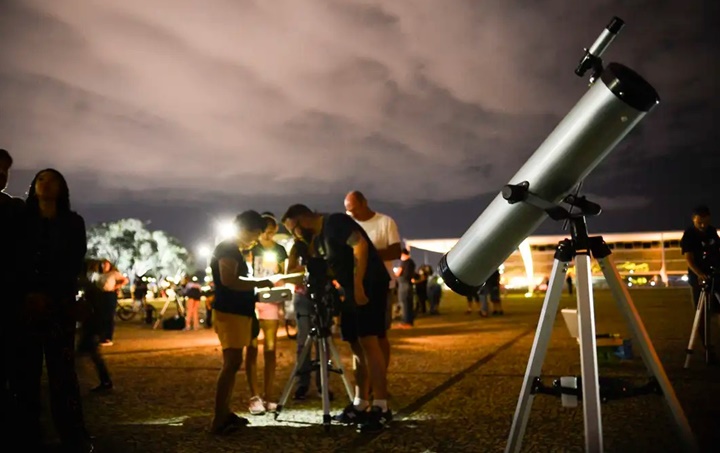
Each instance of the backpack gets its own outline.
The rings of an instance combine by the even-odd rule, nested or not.
[[[174,317],[166,319],[162,321],[162,326],[163,330],[183,330],[185,327],[185,316],[175,315]]]

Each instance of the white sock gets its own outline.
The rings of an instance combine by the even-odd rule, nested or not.
[[[387,400],[382,400],[376,399],[374,400],[373,401],[373,406],[379,407],[384,412],[388,411]]]
[[[355,397],[353,403],[354,407],[359,411],[363,411],[369,406],[369,402],[358,397]]]

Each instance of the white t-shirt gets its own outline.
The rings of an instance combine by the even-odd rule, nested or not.
[[[113,292],[116,290],[117,282],[125,277],[117,270],[112,270],[106,273],[98,273],[95,279],[98,286],[102,291],[107,292]]]
[[[372,218],[366,221],[355,221],[361,225],[376,248],[379,250],[388,248],[392,244],[400,243],[400,237],[398,228],[396,222],[390,217],[384,214],[376,212]],[[394,289],[396,282],[396,277],[393,271],[393,260],[388,261],[384,261],[387,271],[391,278],[390,287]]]

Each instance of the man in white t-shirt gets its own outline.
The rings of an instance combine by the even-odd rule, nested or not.
[[[384,214],[376,212],[369,208],[368,201],[360,191],[352,191],[346,195],[344,203],[347,214],[363,227],[384,262],[389,275],[391,277],[387,303],[386,328],[389,329],[392,321],[392,311],[395,299],[393,292],[397,279],[393,270],[393,262],[401,257],[401,242],[397,224],[392,218]],[[386,362],[386,366],[389,365],[390,347],[388,339],[383,337],[380,342]]]

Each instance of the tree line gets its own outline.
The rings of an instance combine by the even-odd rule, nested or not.
[[[97,224],[90,227],[87,232],[88,248],[87,257],[97,259],[108,259],[122,272],[128,275],[132,280],[137,276],[151,276],[158,279],[167,278],[178,278],[186,273],[195,271],[190,254],[180,241],[161,230],[151,231],[147,228],[147,224],[140,220],[131,218],[116,221]]]

